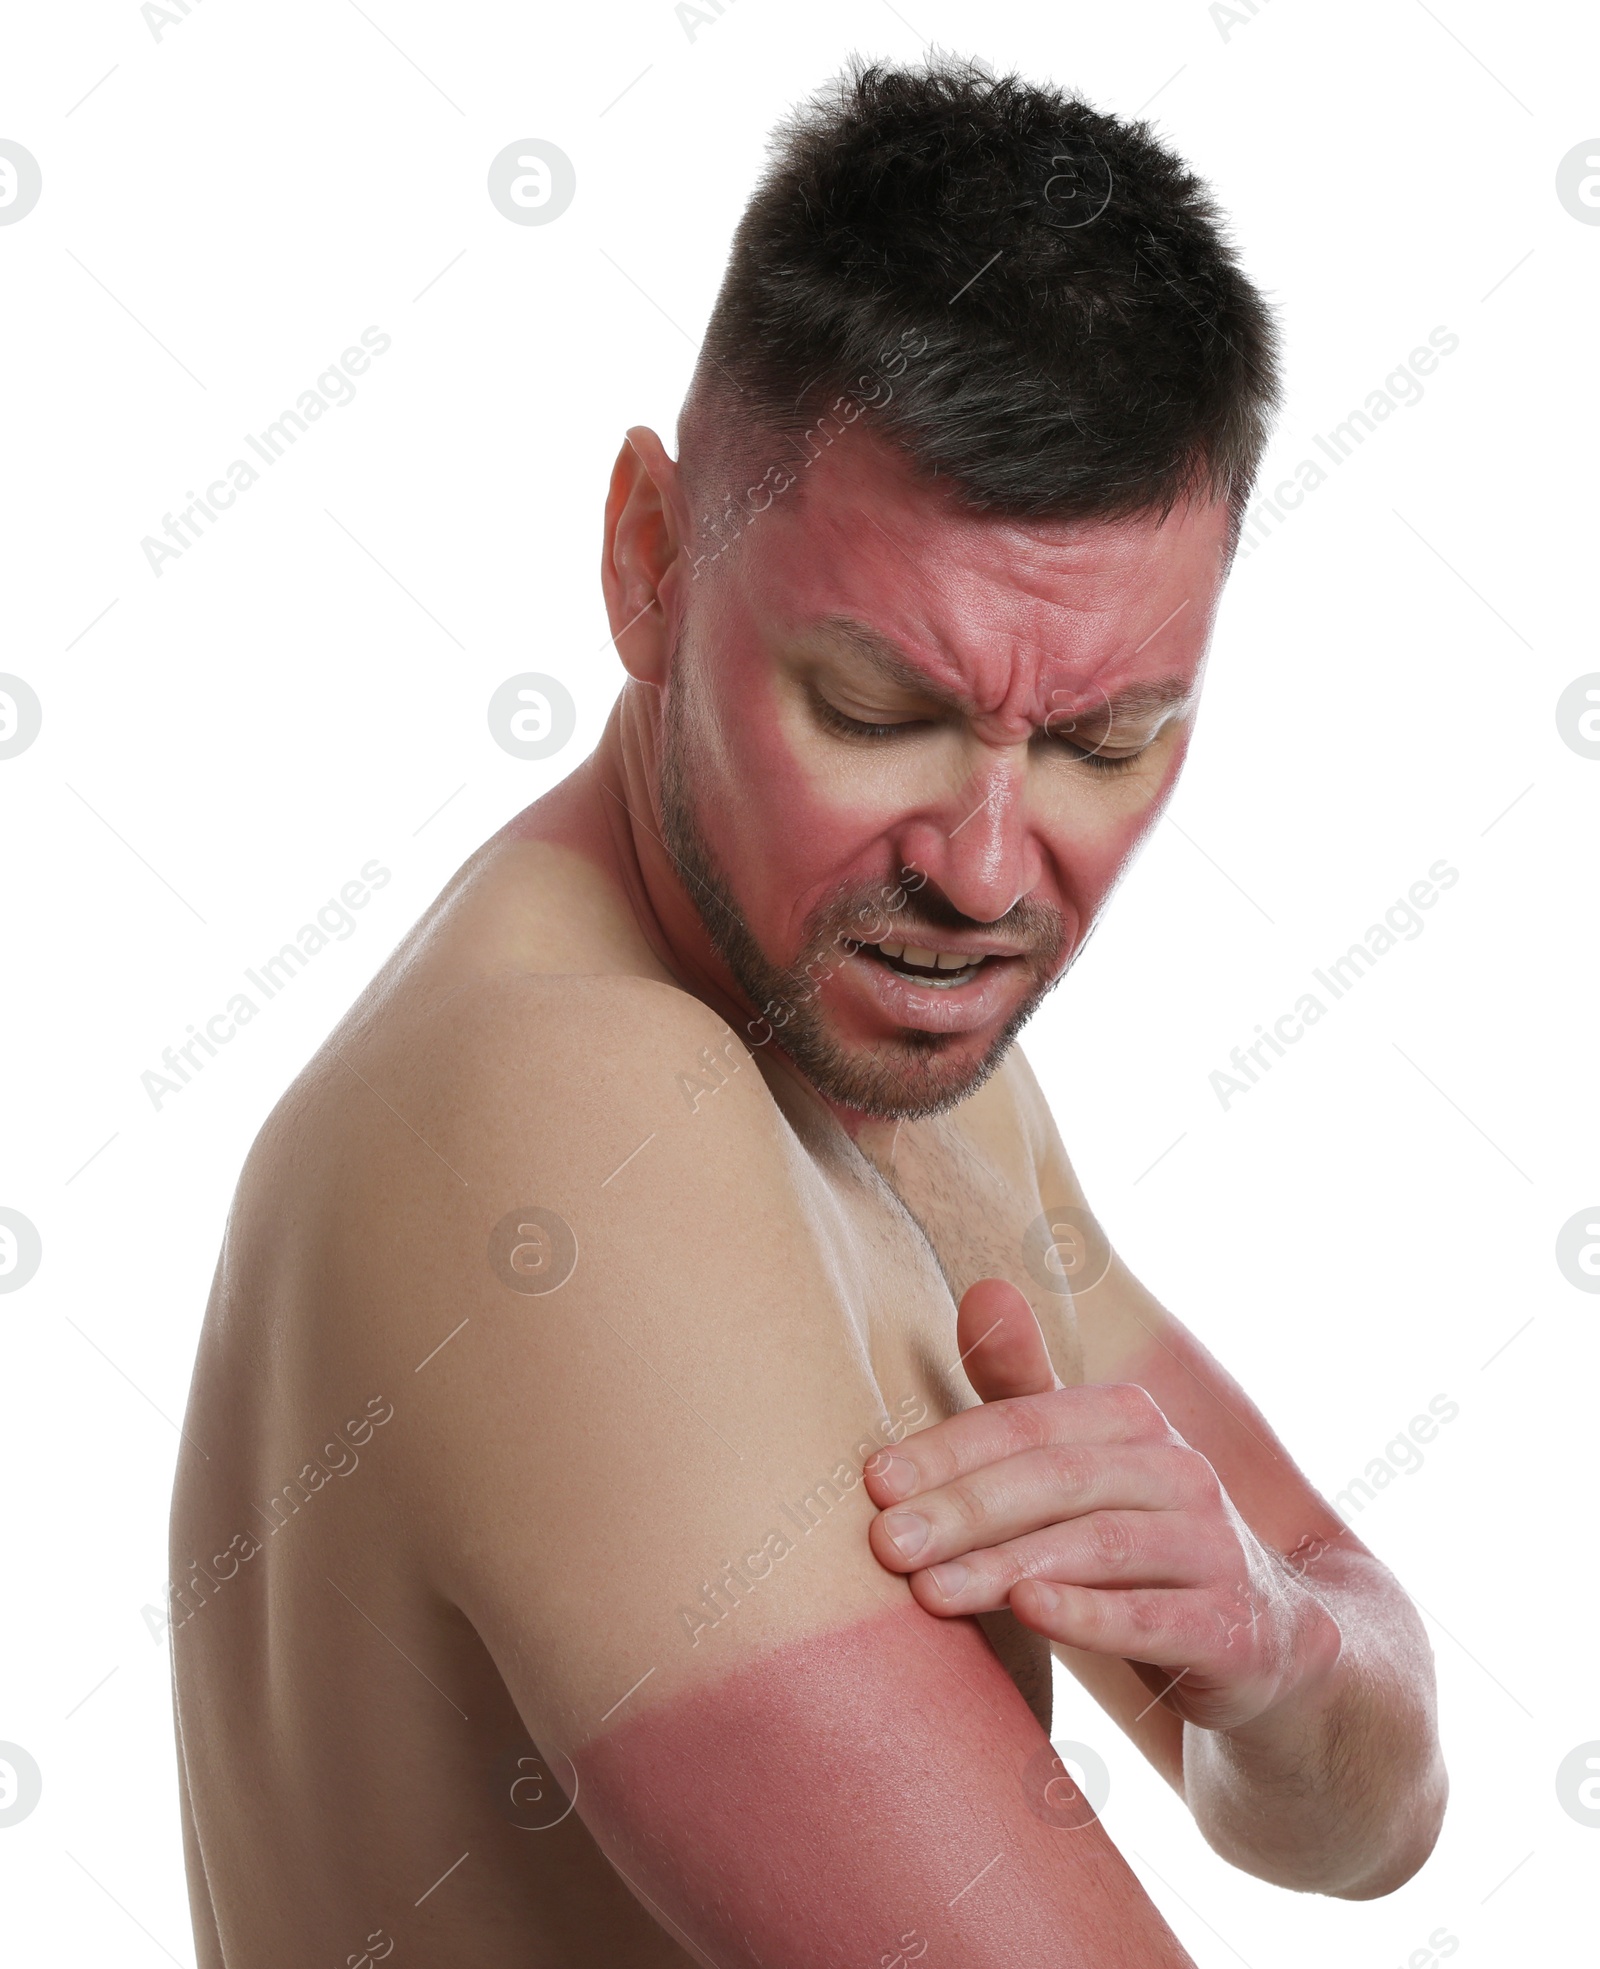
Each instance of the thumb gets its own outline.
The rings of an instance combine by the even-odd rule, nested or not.
[[[957,1343],[969,1381],[981,1399],[987,1401],[1046,1392],[1060,1387],[1037,1318],[1023,1293],[1008,1281],[993,1276],[972,1284],[960,1300],[957,1324]]]

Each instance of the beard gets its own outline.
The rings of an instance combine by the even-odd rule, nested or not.
[[[1023,898],[994,922],[980,923],[960,912],[926,881],[911,894],[897,884],[843,885],[811,912],[805,923],[800,954],[789,966],[774,964],[762,949],[718,864],[697,816],[680,667],[663,705],[660,799],[663,837],[711,943],[754,1013],[746,1035],[755,1046],[769,1037],[826,1099],[869,1116],[896,1120],[925,1118],[950,1110],[978,1090],[1001,1065],[1017,1034],[1062,975],[1065,926],[1057,910]],[[892,936],[897,943],[936,942],[938,931],[994,931],[1021,942],[1032,985],[979,1059],[962,1056],[970,1035],[943,1035],[903,1027],[893,1038],[852,1048],[842,1043],[821,1001],[824,982],[859,946]]]

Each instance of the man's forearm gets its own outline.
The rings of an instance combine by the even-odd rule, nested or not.
[[[1184,1726],[1184,1792],[1199,1827],[1213,1848],[1242,1869],[1286,1887],[1356,1899],[1376,1897],[1400,1886],[1422,1865],[1437,1838],[1448,1791],[1436,1733],[1432,1654],[1419,1618],[1392,1575],[1370,1556],[1329,1550],[1292,1577],[1296,1586],[1315,1597],[1339,1625],[1343,1646],[1331,1672],[1293,1693],[1248,1725],[1228,1731]]]

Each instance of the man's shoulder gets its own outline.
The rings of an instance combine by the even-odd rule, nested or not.
[[[754,1063],[726,1022],[700,1000],[672,985],[632,974],[517,974],[472,979],[430,991],[401,988],[337,1028],[262,1126],[241,1174],[228,1227],[223,1265],[234,1303],[274,1303],[321,1347],[366,1346],[398,1325],[424,1337],[494,1249],[504,1220],[531,1205],[562,1219],[593,1251],[599,1224],[623,1211],[674,1212],[686,1238],[709,1193],[736,1184],[740,1172],[796,1173],[796,1141]]]
[[[418,1059],[430,1098],[469,1118],[482,1151],[503,1154],[533,1135],[581,1155],[590,1144],[604,1153],[634,1121],[659,1129],[703,1113],[713,1101],[730,1126],[770,1127],[778,1118],[761,1073],[738,1032],[705,1002],[678,986],[639,975],[606,973],[590,975],[525,975],[485,980],[450,993],[418,1027]]]
[[[553,1065],[576,1054],[560,1044],[567,1035],[638,1065],[690,1038],[734,1037],[730,1024],[705,1002],[677,984],[638,973],[606,970],[589,973],[508,971],[482,976],[443,991],[404,1015],[407,1026],[432,1031],[457,1060],[463,1048],[476,1048],[480,1057],[494,1059],[496,1043],[526,1044]]]
[[[526,1293],[538,1281],[526,1273],[531,1245],[578,1270],[574,1284],[558,1279],[563,1304],[599,1309],[647,1288],[653,1267],[676,1251],[678,1271],[712,1280],[746,1225],[760,1218],[785,1227],[779,1243],[800,1238],[809,1219],[805,1198],[824,1178],[736,1031],[702,1000],[669,984],[637,975],[512,975],[471,980],[331,1038],[300,1112],[278,1128],[269,1161],[280,1196],[292,1195],[315,1230],[327,1274],[360,1287],[340,1293],[341,1319],[363,1301],[385,1322],[412,1308],[421,1332],[469,1289]]]
[[[280,1104],[264,1136],[287,1123],[302,1153],[326,1147],[343,1156],[357,1139],[367,1154],[382,1160],[407,1153],[407,1137],[471,1134],[473,1153],[505,1147],[500,1129],[517,1135],[535,1127],[556,1140],[574,1141],[607,1128],[613,1118],[651,1110],[666,1097],[692,1112],[707,1093],[737,1075],[752,1089],[762,1083],[737,1032],[702,1000],[670,983],[635,974],[505,972],[431,990],[399,990],[334,1032]]]

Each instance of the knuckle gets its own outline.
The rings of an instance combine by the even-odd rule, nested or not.
[[[991,1406],[989,1413],[998,1413],[1001,1421],[1004,1444],[1008,1454],[1044,1446],[1050,1439],[1053,1404],[1036,1396],[1014,1398]]]
[[[1161,1410],[1146,1388],[1136,1383],[1110,1385],[1106,1392],[1120,1421],[1131,1430],[1140,1435],[1166,1434],[1167,1426]]]
[[[1106,1570],[1116,1573],[1126,1570],[1136,1555],[1136,1540],[1125,1518],[1115,1513],[1101,1512],[1092,1515],[1086,1522],[1094,1556]]]
[[[1056,1443],[1044,1446],[1040,1452],[1048,1476],[1053,1486],[1069,1496],[1076,1496],[1086,1488],[1089,1466],[1084,1451],[1076,1445]]]
[[[1209,1461],[1199,1452],[1186,1445],[1177,1445],[1172,1448],[1170,1459],[1178,1495],[1187,1505],[1196,1506],[1214,1503],[1221,1494],[1220,1483]]]

